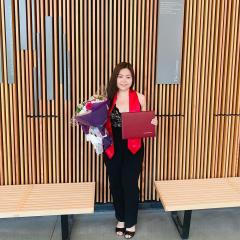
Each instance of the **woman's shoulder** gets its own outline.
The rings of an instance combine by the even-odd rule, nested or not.
[[[136,91],[137,94],[140,102],[143,102],[145,100],[145,96],[142,94]]]
[[[136,92],[138,96],[139,102],[143,110],[144,109],[145,111],[146,105],[146,99],[144,95],[136,91]]]

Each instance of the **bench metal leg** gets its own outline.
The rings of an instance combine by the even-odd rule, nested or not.
[[[189,235],[190,226],[192,210],[186,210],[185,212],[184,210],[184,215],[183,224],[181,221],[178,215],[178,212],[176,211],[171,212],[171,216],[175,224],[182,239],[188,239]]]
[[[61,228],[62,236],[62,240],[70,240],[71,228],[71,224],[72,226],[71,221],[69,225],[69,216],[67,215],[61,215]]]

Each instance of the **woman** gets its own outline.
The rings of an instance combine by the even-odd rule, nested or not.
[[[138,181],[139,175],[141,171],[144,154],[144,149],[143,140],[140,138],[124,140],[122,139],[121,118],[121,112],[138,111],[146,111],[146,101],[145,96],[133,90],[135,78],[133,68],[131,64],[126,62],[120,62],[115,68],[113,72],[107,88],[107,93],[110,104],[106,126],[113,138],[113,144],[105,150],[103,157],[110,183],[110,188],[113,199],[116,219],[118,220],[116,227],[116,234],[120,236],[124,234],[125,238],[129,239],[133,237],[135,233],[135,226],[137,222],[138,206],[139,196]],[[157,120],[156,117],[151,121],[152,124],[157,125]]]

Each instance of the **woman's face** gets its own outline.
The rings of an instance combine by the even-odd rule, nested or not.
[[[124,91],[124,90],[128,90],[131,87],[132,83],[132,76],[130,70],[128,68],[125,68],[121,69],[118,75],[117,80],[117,85],[118,89]]]

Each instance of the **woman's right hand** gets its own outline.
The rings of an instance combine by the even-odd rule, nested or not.
[[[158,125],[157,117],[156,116],[151,120],[151,124],[152,124],[156,126]]]

